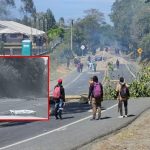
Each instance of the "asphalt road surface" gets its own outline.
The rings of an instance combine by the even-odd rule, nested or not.
[[[102,115],[102,119],[93,121],[90,120],[91,116],[91,112],[88,111],[92,108],[87,104],[81,104],[76,102],[72,103],[67,103],[65,107],[63,116],[63,120],[55,120],[54,116],[50,116],[50,121],[44,122],[13,122],[4,124],[4,123],[0,125],[0,150],[44,150],[68,150],[75,149],[97,138],[112,132],[124,126],[130,122],[130,121],[135,119],[139,114],[145,110],[150,107],[150,102],[149,98],[145,99],[141,99],[137,100],[129,100],[129,117],[121,119],[118,118],[117,106],[117,102],[109,100],[102,103],[103,110]],[[75,71],[65,78],[63,82],[66,90],[66,93],[70,95],[75,94],[79,95],[88,91],[88,81],[91,76],[93,76],[93,73],[85,69],[83,73],[78,73]],[[127,67],[124,67],[123,71],[129,73],[125,74],[126,81],[130,81],[132,76],[131,70],[127,69]],[[96,74],[99,78],[103,82],[104,72],[98,72]],[[118,73],[121,73],[122,71],[120,68],[115,74],[114,72],[114,78],[118,76]],[[51,90],[53,87],[56,83],[56,81],[51,82]],[[122,64],[123,66],[126,64]]]
[[[135,119],[136,117],[150,106],[150,99],[146,99],[132,100],[129,101],[129,117],[121,119],[117,118],[118,114],[116,101],[104,101],[103,106],[102,119],[93,121],[89,120],[91,119],[91,113],[87,111],[89,110],[88,105],[80,106],[77,104],[72,104],[72,109],[68,110],[65,111],[63,120],[55,120],[54,117],[51,117],[50,122],[40,122],[28,123],[30,122],[22,123],[12,123],[5,125],[0,125],[0,134],[2,135],[0,138],[0,150],[39,150],[68,150],[75,149],[97,138],[105,135],[123,127],[131,121]]]
[[[18,99],[20,98],[16,99],[6,98],[1,98],[0,101],[0,119],[4,117],[1,116],[6,116],[6,120],[9,116],[10,119],[12,115],[9,110],[32,110],[36,112],[35,117],[46,118],[48,119],[48,98],[39,98],[23,99]]]

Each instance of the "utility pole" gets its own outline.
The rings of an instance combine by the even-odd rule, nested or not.
[[[31,24],[31,29],[30,27],[31,30],[30,39],[31,43],[33,40],[32,33],[33,35],[32,30],[32,17],[30,20]]]
[[[73,51],[73,20],[71,20],[71,51]]]

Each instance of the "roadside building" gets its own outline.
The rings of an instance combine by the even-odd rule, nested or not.
[[[29,39],[32,41],[32,48],[35,49],[41,49],[42,46],[46,46],[46,35],[44,31],[38,30],[38,29],[27,26],[13,21],[0,21],[0,41],[4,42],[4,50],[6,54],[10,52],[10,49],[12,49],[16,51],[21,49],[21,44],[22,40]]]

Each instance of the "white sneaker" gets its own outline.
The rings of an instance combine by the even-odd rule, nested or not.
[[[126,117],[128,117],[128,115],[123,116]]]
[[[123,118],[125,116],[118,116],[118,118]]]
[[[59,108],[59,110],[63,110],[63,108]]]

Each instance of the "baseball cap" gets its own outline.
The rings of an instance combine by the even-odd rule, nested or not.
[[[58,79],[58,83],[62,83],[62,79]]]

